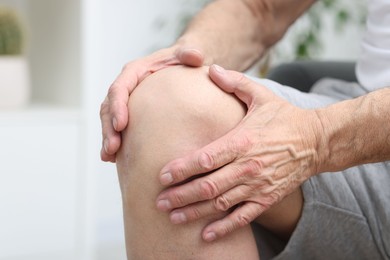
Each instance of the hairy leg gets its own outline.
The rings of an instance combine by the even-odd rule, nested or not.
[[[141,83],[130,97],[129,106],[130,124],[123,134],[123,145],[117,156],[117,164],[123,201],[126,241],[128,259],[257,259],[258,257],[254,239],[249,226],[213,243],[205,243],[201,238],[201,232],[204,226],[227,213],[222,213],[185,225],[174,225],[169,222],[168,214],[157,211],[155,204],[156,197],[163,188],[158,181],[158,174],[163,165],[170,160],[201,147],[220,137],[235,126],[245,116],[245,109],[237,99],[221,90],[210,81],[207,74],[207,68],[186,68],[177,66],[160,71],[150,76]],[[283,237],[288,237],[299,218],[302,206],[302,197],[299,190],[258,219],[259,223]]]

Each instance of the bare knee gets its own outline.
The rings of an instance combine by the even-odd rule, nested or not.
[[[158,181],[158,174],[163,165],[169,161],[201,147],[220,137],[239,123],[245,114],[245,109],[235,97],[224,92],[213,84],[208,77],[207,68],[189,68],[178,66],[159,71],[145,79],[135,90],[129,100],[129,126],[123,133],[122,146],[117,156],[117,164],[123,200],[127,250],[132,259],[184,259],[190,252],[194,254],[193,259],[222,259],[229,254],[235,254],[237,259],[240,255],[246,259],[255,259],[257,255],[255,244],[249,227],[243,229],[223,240],[210,244],[205,243],[201,238],[201,232],[203,228],[211,220],[206,218],[187,225],[174,225],[169,222],[168,214],[157,211],[155,203],[158,194],[163,188]]]
[[[222,132],[229,130],[243,118],[245,114],[245,108],[235,96],[226,93],[212,83],[208,76],[208,67],[196,68],[192,68],[178,66],[165,69],[149,76],[134,92],[130,98],[129,107],[130,116],[135,115],[159,117],[161,121],[165,120],[181,124],[182,127],[193,128],[200,134],[205,134],[209,138],[215,138],[220,137]],[[204,126],[211,126],[206,130]]]
[[[153,164],[157,167],[162,166],[170,160],[176,157],[203,146],[220,137],[239,123],[244,116],[246,111],[245,107],[235,96],[226,93],[219,88],[208,78],[208,67],[192,68],[181,66],[176,66],[159,71],[146,78],[135,90],[130,97],[128,106],[129,110],[129,125],[123,132],[123,143],[118,156],[118,166],[135,166],[142,160],[132,160],[136,156],[145,159],[153,159]],[[143,150],[145,148],[160,147],[152,152]],[[141,157],[147,154],[153,154],[153,158]]]

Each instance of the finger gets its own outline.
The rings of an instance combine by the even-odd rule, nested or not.
[[[110,139],[107,138],[103,139],[102,144],[101,152],[100,153],[101,159],[102,161],[111,162],[115,162],[116,160],[116,151],[119,149],[121,141],[121,136],[119,133],[115,132],[116,133],[112,133]]]
[[[210,77],[216,85],[225,91],[229,93],[233,93],[249,107],[253,102],[255,98],[262,102],[266,101],[275,96],[270,90],[263,86],[251,80],[241,73],[236,71],[226,70],[221,67],[217,65],[211,65],[209,72]]]
[[[107,154],[104,150],[104,147],[102,147],[100,152],[100,156],[102,161],[115,163],[116,161],[116,154],[112,155]]]
[[[136,69],[130,62],[124,67],[122,71],[109,88],[107,96],[101,106],[100,115],[102,126],[103,143],[101,151],[101,159],[104,161],[108,161],[115,162],[115,155],[120,146],[121,140],[120,132],[127,126],[128,120],[128,110],[127,105],[130,93],[138,83],[137,74],[135,73]]]
[[[226,211],[231,208],[248,199],[253,193],[253,191],[251,187],[246,185],[239,185],[227,191],[216,198],[215,199],[215,208],[221,211]]]
[[[227,164],[236,159],[238,155],[243,154],[248,148],[248,141],[240,139],[234,138],[232,132],[230,132],[221,138],[186,156],[172,161],[165,165],[160,172],[160,181],[162,185],[168,185],[175,184],[202,173],[210,172]]]
[[[157,207],[161,210],[169,210],[186,206],[196,202],[217,198],[215,201],[214,206],[216,210],[225,211],[231,207],[249,197],[252,193],[249,186],[241,185],[249,179],[251,179],[261,171],[264,166],[256,160],[248,160],[243,163],[238,163],[234,162],[227,165],[206,176],[196,179],[184,184],[167,189],[160,194],[157,199]],[[248,187],[245,191],[244,187]]]
[[[176,56],[177,56],[180,62],[180,63],[188,66],[199,67],[203,65],[204,61],[204,57],[201,51],[197,49],[193,48],[182,48],[177,50]]]
[[[223,201],[222,194],[238,186],[245,181],[253,170],[253,166],[250,164],[238,164],[232,163],[204,177],[196,179],[184,184],[170,188],[162,192],[157,198],[157,208],[163,211],[167,211],[176,208],[180,208],[197,202],[214,199],[220,196],[220,198],[214,200],[214,208],[218,211],[227,211],[232,205],[228,207],[226,201]],[[239,193],[242,190],[238,190]]]
[[[194,221],[203,218],[207,216],[212,216],[227,211],[236,205],[248,199],[249,195],[251,191],[250,187],[243,185],[238,186],[226,192],[214,199],[200,202],[184,207],[177,209],[173,210],[170,214],[170,219],[173,224],[181,224]]]
[[[207,200],[209,201],[205,201],[194,204],[178,209],[173,210],[170,214],[170,221],[174,224],[182,224],[187,223],[203,218],[207,216],[211,216],[216,215],[221,213],[222,211],[216,209],[213,200]]]
[[[119,149],[121,138],[120,134],[116,131],[111,123],[111,117],[109,112],[109,105],[107,102],[107,97],[106,100],[102,103],[100,113],[101,122],[102,126],[102,140],[101,159],[104,161],[115,161],[115,154],[118,149]]]
[[[228,234],[248,224],[258,217],[263,211],[264,213],[264,208],[259,204],[252,202],[247,202],[236,209],[231,213],[227,216],[222,219],[212,223],[205,228],[202,233],[202,236],[205,241],[210,242],[223,237]]]
[[[137,75],[137,70],[132,63],[125,65],[122,71],[111,85],[108,91],[107,97],[107,101],[109,105],[109,111],[111,119],[111,122],[115,130],[118,132],[122,131],[127,126],[128,120],[128,110],[127,105],[129,98],[130,94],[137,85],[139,80]]]

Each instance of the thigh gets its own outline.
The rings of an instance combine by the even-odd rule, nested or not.
[[[390,216],[390,191],[386,188],[390,183],[389,168],[387,162],[377,164],[369,164],[351,168],[341,172],[321,174],[310,179],[302,187],[305,200],[302,216],[293,234],[285,248],[275,259],[387,259],[389,255],[389,239],[390,229],[388,223]]]
[[[278,237],[282,242],[288,241],[295,229],[300,218],[304,203],[303,196],[301,188],[299,188],[291,194],[286,197],[280,202],[265,212],[254,221],[259,224],[264,228],[270,231]]]

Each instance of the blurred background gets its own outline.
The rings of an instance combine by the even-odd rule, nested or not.
[[[126,259],[125,254],[120,192],[114,164],[100,162],[101,133],[99,115],[100,104],[104,98],[108,87],[126,62],[144,56],[153,51],[169,45],[181,32],[192,15],[209,1],[191,0],[142,0],[0,0],[0,260],[91,259],[95,260]],[[266,74],[268,69],[282,62],[298,59],[310,59],[352,61],[356,59],[359,49],[358,43],[364,19],[364,2],[352,0],[326,1],[319,3],[290,30],[282,42],[248,72],[253,75]],[[7,44],[18,48],[6,48]],[[12,25],[5,30],[5,24]],[[4,37],[11,39],[8,44]]]

